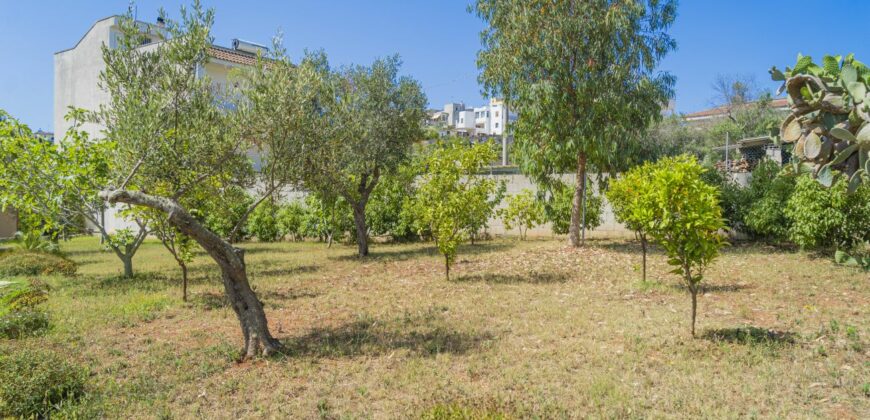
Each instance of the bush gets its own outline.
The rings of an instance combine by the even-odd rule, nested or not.
[[[41,335],[47,331],[50,327],[50,322],[48,316],[45,312],[34,309],[10,312],[0,317],[0,338],[11,339],[19,339]]]
[[[751,203],[744,220],[748,233],[756,237],[766,237],[777,240],[787,239],[790,223],[783,211],[795,188],[795,177],[787,174],[782,174],[774,177],[760,196]],[[753,174],[752,186],[756,184],[755,172]]]
[[[556,234],[567,234],[570,228],[571,214],[573,206],[574,188],[563,183],[558,183],[552,189],[552,195],[548,203],[545,208],[547,219],[552,225],[552,231]],[[595,194],[591,185],[587,182],[586,195],[586,230],[593,230],[602,224],[602,202],[601,197]]]
[[[254,200],[244,189],[236,187],[231,187],[221,192],[221,196],[217,199],[211,200],[207,200],[205,207],[196,213],[204,215],[201,218],[208,229],[222,237],[227,238],[230,234],[232,230],[240,221],[249,207],[253,204]],[[232,243],[249,237],[246,228],[246,224],[243,224],[234,238],[229,238]]]
[[[66,403],[73,402],[84,396],[88,373],[86,369],[66,361],[54,353],[42,350],[22,349],[0,356],[0,416],[28,418],[38,417],[45,418]]]
[[[267,200],[257,206],[248,218],[248,232],[255,237],[261,242],[274,242],[280,239],[281,233],[278,221],[278,216],[279,207],[272,202]]]
[[[14,252],[8,252],[0,255],[0,277],[50,275],[58,274],[68,276],[73,276],[77,269],[76,264],[72,261],[61,256],[48,253],[29,251],[18,251]]]
[[[515,227],[519,230],[520,238],[523,241],[526,237],[527,230],[540,224],[544,219],[543,208],[536,198],[531,190],[523,189],[520,193],[507,197],[507,205],[498,212],[499,216],[502,218],[505,229],[511,229]]]
[[[303,223],[306,211],[305,207],[300,203],[295,201],[281,207],[276,215],[281,237],[289,236],[293,241],[302,241],[305,237],[305,233],[303,227]]]
[[[389,235],[392,240],[401,241],[412,240],[417,236],[412,219],[407,211],[403,211],[403,205],[406,198],[412,200],[416,193],[414,182],[417,170],[411,165],[399,166],[396,172],[382,177],[373,191],[366,207],[366,219],[370,233],[374,236]]]
[[[870,187],[863,183],[853,194],[847,194],[847,181],[842,178],[829,188],[824,187],[806,174],[798,178],[794,191],[786,204],[784,214],[789,223],[788,237],[796,244],[807,249],[817,249],[836,248],[845,251],[852,250],[870,241]]]
[[[732,230],[748,233],[745,228],[745,217],[748,210],[753,201],[749,188],[742,187],[735,182],[724,172],[715,168],[707,167],[701,177],[703,181],[719,190],[719,200],[725,222],[728,227]]]

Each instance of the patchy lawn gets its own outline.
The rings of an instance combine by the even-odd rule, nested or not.
[[[431,244],[373,245],[371,258],[358,260],[352,247],[307,243],[245,244],[251,281],[265,305],[273,333],[287,345],[287,355],[243,363],[235,361],[242,344],[238,324],[223,298],[218,270],[204,254],[191,264],[191,302],[182,303],[178,268],[157,242],[146,243],[135,259],[136,279],[122,280],[120,263],[89,237],[65,244],[65,252],[80,265],[76,278],[49,278],[52,288],[47,306],[55,326],[49,335],[16,342],[0,342],[0,346],[50,347],[91,368],[91,394],[80,404],[84,414],[109,417],[306,418],[390,418],[446,415],[525,417],[812,417],[869,418],[870,409],[870,275],[833,265],[826,259],[754,245],[728,248],[707,274],[707,292],[699,300],[698,339],[689,337],[689,297],[659,253],[650,256],[650,283],[640,282],[640,247],[631,242],[597,240],[576,251],[554,240],[499,240],[461,248],[453,282],[444,280],[442,261]]]

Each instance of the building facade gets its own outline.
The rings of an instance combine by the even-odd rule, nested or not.
[[[62,139],[73,124],[64,118],[71,108],[80,108],[88,110],[95,110],[109,101],[109,93],[100,88],[99,77],[105,66],[102,53],[102,47],[117,48],[123,34],[120,25],[122,16],[111,16],[95,22],[91,27],[73,47],[54,54],[54,110],[53,114],[54,130],[58,139]],[[255,65],[257,58],[257,52],[265,50],[264,46],[235,39],[231,48],[214,45],[209,48],[209,61],[196,70],[198,74],[209,79],[213,87],[221,92],[228,88],[230,71],[235,68]],[[144,38],[139,48],[148,49],[156,49],[165,39],[165,30],[163,22],[159,19],[155,23],[135,22]],[[116,209],[110,207],[105,214],[105,228],[110,232],[126,228],[137,229],[135,223],[130,222],[116,214]],[[102,137],[103,126],[87,122],[80,128],[93,138]]]

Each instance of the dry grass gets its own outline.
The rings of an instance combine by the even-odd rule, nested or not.
[[[235,362],[241,340],[234,314],[224,303],[218,272],[204,254],[192,264],[192,302],[181,303],[178,269],[157,243],[147,243],[134,260],[139,275],[133,280],[119,279],[120,264],[91,239],[77,239],[64,248],[81,267],[74,279],[54,278],[48,306],[56,325],[50,335],[12,344],[54,347],[92,368],[92,392],[80,409],[108,417],[306,418],[484,417],[695,417],[870,418],[870,279],[866,273],[834,266],[825,259],[759,246],[730,247],[708,273],[708,290],[700,300],[699,339],[689,337],[689,299],[659,254],[651,256],[651,282],[639,282],[639,247],[627,241],[592,241],[585,249],[569,249],[562,242],[502,240],[461,248],[454,281],[445,281],[440,260],[430,244],[375,245],[370,259],[356,260],[353,248],[338,246],[330,250],[318,243],[245,244],[251,279],[266,307],[272,330],[287,346],[287,355],[244,363]]]

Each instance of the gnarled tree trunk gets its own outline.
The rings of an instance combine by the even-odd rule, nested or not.
[[[367,225],[365,215],[365,208],[367,197],[352,205],[353,210],[353,214],[356,232],[356,239],[358,247],[358,257],[366,257],[369,253],[367,231]]]
[[[244,353],[246,358],[274,353],[281,349],[281,343],[272,337],[262,305],[251,288],[247,276],[243,250],[235,247],[204,227],[181,206],[176,202],[163,197],[153,196],[138,191],[115,190],[102,192],[101,196],[110,203],[120,202],[147,207],[165,212],[168,216],[168,221],[180,231],[193,239],[206,250],[221,269],[225,292],[239,320],[244,338]]]
[[[572,204],[571,217],[571,221],[569,229],[569,240],[571,245],[575,247],[581,246],[581,224],[584,224],[582,212],[582,207],[586,192],[586,183],[584,182],[586,175],[586,170],[587,156],[583,151],[578,154],[577,171],[575,181],[575,189]]]

